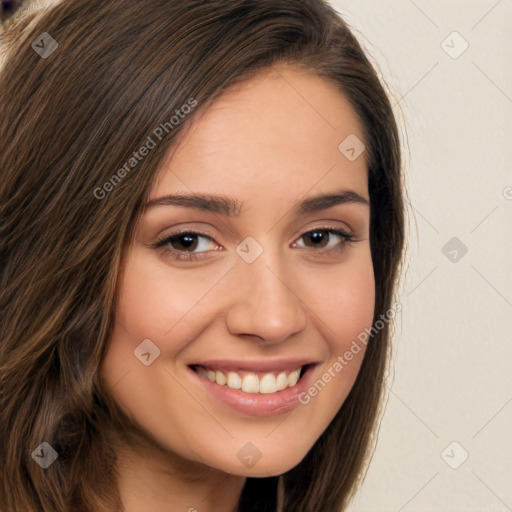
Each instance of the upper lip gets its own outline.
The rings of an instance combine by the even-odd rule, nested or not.
[[[281,358],[283,359],[237,360],[221,360],[221,359],[198,362],[188,366],[200,366],[213,369],[229,371],[230,370],[236,370],[260,372],[268,372],[284,370],[294,370],[307,365],[316,364],[316,361],[310,358]]]

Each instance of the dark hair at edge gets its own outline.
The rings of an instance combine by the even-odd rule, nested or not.
[[[376,72],[344,20],[323,0],[156,0],[138,1],[66,0],[39,13],[37,9],[22,13],[3,38],[9,45],[0,77],[0,138],[3,148],[0,154],[0,412],[0,508],[15,512],[122,511],[118,490],[112,436],[129,423],[100,379],[99,369],[112,328],[122,259],[159,168],[179,133],[222,92],[278,64],[289,64],[330,80],[349,99],[364,127],[371,207],[371,247],[376,289],[374,321],[391,307],[399,277],[404,239],[404,218],[399,133],[390,103]],[[362,482],[374,445],[389,354],[391,331],[387,325],[371,338],[356,383],[332,422],[299,465],[282,476],[283,512],[342,511]],[[198,102],[198,109],[171,132],[101,201],[92,192],[105,184],[160,123],[168,120],[192,98]],[[238,511],[276,511],[278,476],[266,478],[247,478]],[[30,455],[44,439],[58,451],[59,458],[43,472]],[[50,58],[42,59],[30,45],[44,31],[59,43]],[[126,426],[123,436],[134,434]]]

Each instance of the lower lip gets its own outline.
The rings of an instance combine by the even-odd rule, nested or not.
[[[306,370],[304,374],[295,386],[284,389],[271,394],[249,393],[216,384],[196,373],[193,369],[189,368],[195,377],[211,395],[234,409],[247,415],[264,417],[278,415],[289,412],[299,405],[299,395],[304,392],[308,387],[311,379],[312,371],[315,365],[311,365]]]

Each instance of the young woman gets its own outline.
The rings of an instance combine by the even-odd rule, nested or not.
[[[393,303],[404,243],[403,193],[399,133],[387,95],[368,59],[344,21],[322,0],[110,0],[64,0],[21,11],[4,35],[0,76],[0,292],[0,510],[22,512],[324,511],[342,511],[363,479],[374,444],[388,355],[392,320],[399,304]]]

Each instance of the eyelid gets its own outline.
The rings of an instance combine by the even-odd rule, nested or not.
[[[155,243],[147,245],[152,247],[160,242],[162,242],[182,234],[191,234],[200,235],[208,238],[217,243],[215,239],[215,235],[209,231],[194,227],[181,228],[166,234],[159,236]],[[294,234],[294,241],[308,233],[315,230],[338,231],[342,232],[347,235],[355,236],[354,232],[345,222],[343,226],[337,226],[330,224],[319,224],[300,230]]]
[[[207,238],[216,243],[214,238],[212,234],[208,233],[196,228],[184,228],[161,236],[157,238],[155,242],[149,245],[149,247],[154,248],[158,248],[164,246],[170,239],[178,236],[182,234],[191,234],[201,236]]]
[[[346,233],[347,235],[351,235],[355,237],[355,232],[346,222],[342,222],[338,220],[332,220],[322,221],[318,221],[319,223],[305,229],[301,229],[297,231],[294,235],[295,240],[299,238],[312,231],[318,230],[339,231]],[[338,223],[338,225],[332,223],[334,222]]]
[[[215,239],[211,234],[196,228],[182,228],[170,233],[162,236],[155,242],[149,245],[150,248],[163,250],[171,254],[175,260],[188,261],[195,261],[203,258],[212,251],[205,251],[196,253],[171,249],[166,246],[171,238],[175,238],[181,234],[190,234],[207,238],[213,242],[217,243]],[[296,246],[297,240],[312,232],[319,231],[324,231],[342,238],[342,242],[328,249],[322,248],[300,248],[310,252],[315,253],[320,256],[345,249],[346,245],[359,241],[351,229],[347,229],[330,225],[316,225],[301,231],[294,239],[294,246]]]

